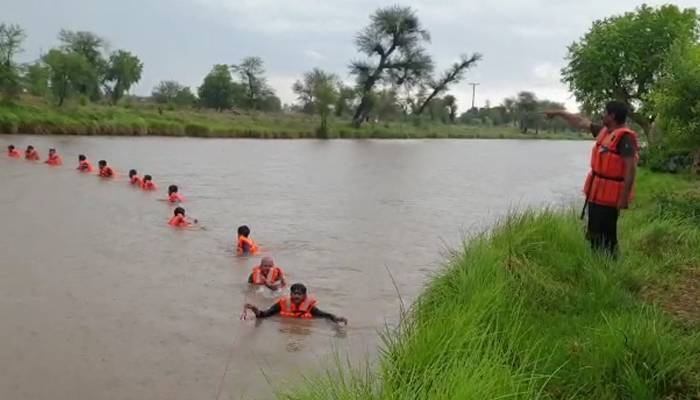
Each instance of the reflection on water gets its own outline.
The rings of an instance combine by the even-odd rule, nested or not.
[[[397,291],[409,303],[465,235],[481,229],[510,208],[561,202],[577,198],[590,144],[581,142],[459,141],[278,141],[139,138],[1,136],[0,147],[34,145],[41,150],[56,146],[67,164],[60,169],[0,158],[0,327],[1,399],[152,399],[195,399],[213,397],[224,374],[223,398],[268,398],[271,392],[270,384],[313,372],[338,350],[358,361],[376,352],[377,332],[396,321],[400,312]],[[260,258],[237,258],[232,250],[237,225],[251,225],[252,235],[286,272],[290,283],[302,282],[318,297],[320,309],[349,318],[347,329],[325,321],[238,320],[245,301],[266,309],[278,295],[248,292],[247,277]],[[80,152],[94,161],[104,158],[122,174],[132,168],[152,176],[163,191],[154,194],[130,189],[126,181],[106,182],[71,170]],[[178,232],[166,226],[173,207],[161,201],[169,184],[178,184],[188,216],[199,219],[206,230]]]

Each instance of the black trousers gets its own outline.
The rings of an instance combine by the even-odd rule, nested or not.
[[[601,250],[606,252],[613,257],[617,255],[618,240],[617,239],[617,223],[619,215],[619,210],[615,207],[604,206],[592,203],[588,203],[588,218],[587,237],[590,242],[591,246],[594,250]]]

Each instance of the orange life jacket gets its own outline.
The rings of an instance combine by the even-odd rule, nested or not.
[[[11,150],[8,150],[7,156],[14,158],[20,158],[21,156],[19,150],[15,149]]]
[[[149,190],[147,191],[153,190],[157,190],[157,187],[155,183],[151,181],[143,181],[141,185],[141,188],[144,190]]]
[[[25,155],[25,159],[31,161],[39,161],[40,158],[37,151],[36,150],[32,150],[30,153],[26,154]]]
[[[139,187],[141,187],[143,184],[142,178],[136,175],[135,175],[130,178],[130,183],[131,185],[135,185]]]
[[[192,224],[188,222],[185,216],[179,214],[174,216],[169,220],[168,224],[174,227],[188,227],[192,225]]]
[[[99,175],[100,177],[111,178],[115,177],[115,173],[113,169],[111,167],[107,166],[103,168],[100,168],[99,173]]]
[[[59,155],[55,154],[49,156],[45,163],[51,166],[59,166],[63,164],[62,158]]]
[[[584,192],[589,203],[605,206],[616,207],[623,191],[625,174],[624,158],[620,156],[617,146],[624,135],[628,135],[632,142],[635,152],[635,162],[638,161],[639,148],[636,133],[628,128],[624,127],[609,132],[606,127],[602,129],[598,135],[591,154],[591,168],[584,185]],[[627,201],[631,202],[634,196],[633,190],[631,190]]]
[[[245,237],[241,235],[241,236],[238,237],[237,250],[238,255],[243,255],[244,253],[244,244],[248,243],[249,249],[249,253],[250,255],[254,255],[258,253],[258,248],[256,244],[252,239]]]
[[[315,298],[309,294],[302,303],[297,306],[291,300],[290,296],[280,298],[277,302],[280,306],[280,316],[290,318],[298,318],[309,319],[313,318],[311,311],[317,303]]]
[[[169,195],[168,200],[171,203],[181,202],[184,201],[184,197],[175,192]]]
[[[91,163],[87,160],[82,160],[84,161],[79,161],[79,165],[78,165],[77,169],[82,172],[93,172],[94,169]]]
[[[282,269],[274,265],[269,271],[267,276],[263,275],[261,266],[258,266],[252,269],[252,284],[257,285],[264,285],[268,283],[272,284],[281,279],[284,273]]]

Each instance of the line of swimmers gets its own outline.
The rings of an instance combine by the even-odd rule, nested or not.
[[[261,310],[256,306],[249,303],[245,304],[242,318],[245,319],[248,310],[252,311],[256,318],[261,319],[277,315],[288,318],[299,318],[303,319],[322,318],[337,323],[347,324],[347,319],[321,310],[317,306],[317,301],[315,296],[307,294],[307,287],[299,282],[290,286],[290,294],[280,298],[266,310]],[[253,286],[265,287],[273,291],[277,291],[287,286],[287,280],[283,269],[275,265],[272,257],[263,257],[259,265],[254,267],[248,278],[248,283]],[[251,231],[247,225],[238,226],[237,233],[238,237],[236,251],[239,256],[253,256],[259,253],[260,249],[255,241],[250,237]],[[157,186],[150,175],[145,175],[141,179],[135,169],[130,169],[129,174],[129,183],[146,191],[157,191]],[[190,227],[199,222],[195,219],[191,222],[187,219],[185,209],[179,206],[174,209],[173,214],[168,223],[171,227],[183,228]],[[98,163],[98,175],[103,178],[116,179],[117,173],[101,159]],[[85,155],[79,154],[77,170],[84,173],[91,173],[95,170]],[[64,164],[62,158],[55,149],[51,148],[45,163],[51,166],[60,166]],[[167,202],[174,203],[184,202],[184,198],[179,194],[177,185],[169,185]],[[40,157],[34,146],[28,145],[25,151],[25,159],[31,161],[40,161]],[[21,153],[13,145],[9,145],[7,155],[12,158],[21,159]]]

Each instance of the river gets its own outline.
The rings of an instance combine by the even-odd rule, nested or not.
[[[400,301],[389,270],[404,301],[412,300],[465,237],[484,228],[511,209],[558,204],[577,199],[585,171],[590,142],[485,140],[337,140],[333,141],[94,137],[2,135],[0,141],[3,150],[12,142],[21,150],[32,143],[44,158],[49,147],[56,147],[67,165],[55,168],[0,156],[0,399],[216,399],[265,398],[272,396],[271,383],[299,382],[301,374],[313,374],[332,361],[335,351],[358,362],[376,357],[377,332],[398,319]],[[320,308],[349,318],[348,328],[337,328],[327,321],[238,320],[245,301],[268,307],[274,299],[247,291],[246,278],[259,258],[236,258],[233,249],[237,225],[251,225],[253,237],[286,271],[291,282],[304,282],[318,298]],[[188,215],[198,219],[207,230],[175,230],[166,225],[173,208],[160,200],[171,182],[179,185]],[[120,172],[122,180],[111,182],[74,172],[78,153],[84,153],[94,163],[104,158]],[[162,190],[149,194],[129,187],[125,178],[130,167],[152,176]]]

